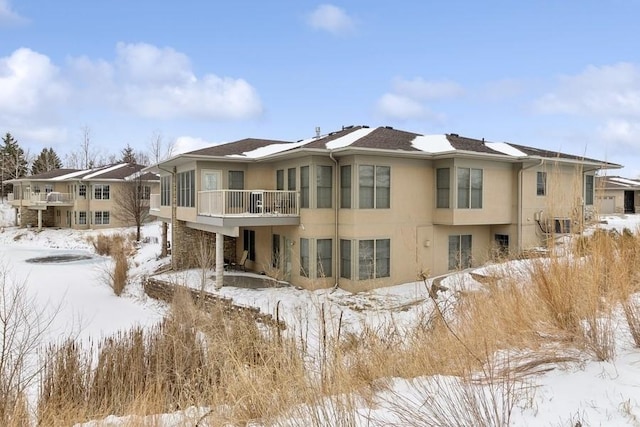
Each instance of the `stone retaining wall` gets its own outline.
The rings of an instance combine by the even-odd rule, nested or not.
[[[219,296],[191,288],[181,287],[188,291],[195,303],[201,302],[203,308],[221,307],[225,313],[240,313],[251,316],[257,322],[276,327],[280,329],[287,328],[283,321],[275,320],[271,315],[261,313],[259,309],[254,307],[250,307],[234,304],[232,299]],[[150,297],[162,301],[169,302],[173,301],[177,286],[171,283],[152,278],[146,278],[143,282],[144,291]]]

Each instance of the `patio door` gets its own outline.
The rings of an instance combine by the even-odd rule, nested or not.
[[[283,247],[282,247],[280,252],[282,260],[281,259],[281,264],[283,271],[283,276],[284,280],[289,281],[291,280],[292,261],[292,253],[293,241],[287,237],[283,237],[282,242]]]
[[[199,204],[198,208],[200,213],[216,214],[220,215],[223,214],[223,202],[222,193],[219,191],[222,187],[222,171],[218,170],[204,169],[201,174],[202,179],[201,190],[205,193],[202,193],[198,200]]]

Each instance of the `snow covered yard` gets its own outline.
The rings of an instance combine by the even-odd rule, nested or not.
[[[0,258],[16,282],[23,283],[40,304],[60,309],[48,336],[52,341],[68,335],[84,339],[104,336],[138,325],[154,325],[166,314],[167,306],[144,296],[139,278],[156,270],[163,262],[156,259],[160,249],[156,238],[161,233],[158,223],[145,226],[143,236],[150,237],[149,243],[142,244],[132,260],[132,280],[122,297],[116,297],[104,281],[103,274],[111,260],[95,255],[86,236],[102,232],[47,229],[41,232],[11,227],[5,224],[0,235]],[[528,390],[524,398],[513,407],[512,426],[562,426],[633,425],[640,425],[640,351],[635,347],[621,312],[615,315],[615,358],[611,361],[598,361],[586,354],[570,352],[571,362],[546,366],[550,369],[527,379]],[[350,333],[356,336],[368,327],[375,329],[389,324],[410,328],[419,319],[432,313],[434,307],[427,288],[422,281],[356,294],[335,290],[304,291],[290,287],[269,287],[250,289],[227,286],[215,291],[211,271],[205,284],[207,291],[233,299],[235,303],[258,307],[263,313],[278,314],[297,335],[304,329],[310,355],[318,354],[322,320],[332,334],[339,328],[342,334]],[[439,377],[422,377],[414,379],[389,378],[390,389],[380,389],[368,403],[358,401],[348,418],[355,425],[408,425],[400,414],[398,402],[417,417],[410,424],[416,424],[425,401],[425,395],[441,386]],[[185,411],[144,418],[132,417],[115,417],[83,424],[89,426],[122,426],[134,424],[166,426],[192,425],[207,409],[193,408]],[[442,293],[441,298],[450,298],[456,291],[478,289],[482,287],[468,272],[447,277],[441,284],[449,290]],[[65,263],[37,264],[25,262],[31,257],[61,254],[91,254],[91,259]],[[602,228],[638,230],[640,215],[606,217]],[[164,275],[167,280],[186,283],[195,288],[201,287],[199,270]],[[327,426],[344,414],[338,412],[326,415]],[[282,425],[298,425],[294,418],[281,420]],[[512,269],[525,269],[521,261],[512,261]],[[118,233],[126,230],[111,230],[101,233]]]

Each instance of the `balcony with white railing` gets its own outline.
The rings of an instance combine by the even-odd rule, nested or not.
[[[197,208],[198,215],[212,217],[296,217],[300,216],[299,207],[299,194],[295,191],[257,190],[215,190],[198,192]]]
[[[14,204],[18,203],[24,206],[69,206],[74,204],[73,194],[56,192],[40,193],[30,192],[24,191],[21,199],[15,197],[15,194],[11,193],[8,194],[8,201]]]

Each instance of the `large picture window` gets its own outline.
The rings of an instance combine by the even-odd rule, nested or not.
[[[449,235],[448,262],[448,266],[449,270],[469,268],[472,266],[472,235]]]
[[[436,202],[436,208],[450,208],[450,168],[438,168],[436,172],[436,185],[437,189],[436,194],[437,201]]]
[[[255,231],[246,229],[243,232],[243,250],[246,250],[248,252],[247,259],[254,261],[256,260],[255,237]]]
[[[482,169],[462,168],[457,169],[458,196],[457,201],[458,201],[457,208],[469,208],[478,209],[482,208],[483,173]]]
[[[110,222],[110,215],[109,211],[98,211],[94,212],[94,224],[97,225],[108,225]]]
[[[386,166],[361,165],[358,170],[359,174],[359,208],[364,209],[373,209],[371,208],[381,209],[390,207],[390,167]]]
[[[359,280],[365,280],[386,277],[390,277],[390,239],[377,239],[375,240],[360,240],[358,243],[358,276]]]
[[[351,266],[351,240],[340,240],[340,277],[348,279],[352,279]]]
[[[319,239],[316,241],[317,251],[317,269],[316,276],[320,278],[327,277],[332,277],[332,239]]]
[[[316,208],[332,208],[332,166],[326,166],[318,165],[316,168],[317,175]]]
[[[304,166],[300,168],[300,196],[301,208],[309,208],[309,196],[310,198],[309,191],[310,187],[309,186],[309,166]]]
[[[162,176],[160,179],[161,189],[160,187],[161,199],[161,206],[171,206],[171,176]]]
[[[98,185],[94,185],[94,199],[101,200],[109,200],[110,196],[110,186],[108,185],[104,185],[96,184]]]
[[[195,170],[189,170],[191,171],[182,172],[177,174],[177,205],[181,207],[195,207]]]
[[[287,189],[290,191],[295,191],[297,187],[296,186],[296,168],[289,168],[287,172]]]
[[[545,196],[546,194],[547,176],[546,172],[538,171],[536,175],[536,192],[537,196]]]
[[[301,238],[300,241],[300,275],[304,277],[309,277],[310,273],[310,262],[309,243],[309,239]]]
[[[280,169],[276,171],[276,190],[280,191],[284,190],[284,169]]]
[[[228,188],[232,190],[244,190],[244,171],[236,171],[230,170],[228,173]]]
[[[348,209],[351,208],[351,165],[346,165],[340,167],[340,207]]]
[[[594,176],[592,175],[585,175],[585,205],[593,205],[594,191]]]

